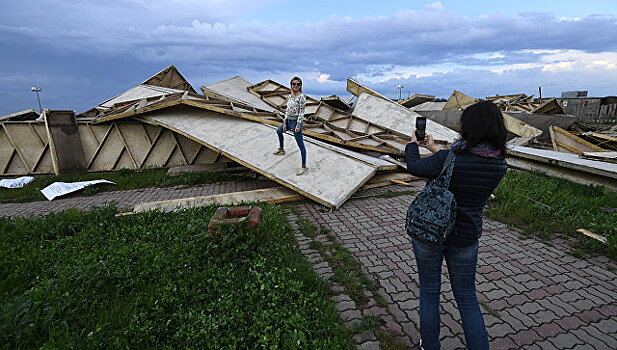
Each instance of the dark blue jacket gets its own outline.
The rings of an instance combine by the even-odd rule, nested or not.
[[[461,154],[456,153],[455,164],[449,188],[454,195],[457,203],[457,214],[454,232],[446,239],[445,244],[451,246],[457,246],[461,247],[468,246],[476,242],[482,234],[482,211],[488,199],[503,177],[507,169],[506,161],[502,158],[488,158],[465,152]],[[408,143],[405,152],[408,172],[417,177],[434,178],[440,173],[448,153],[448,150],[442,150],[429,157],[420,159],[417,143]]]

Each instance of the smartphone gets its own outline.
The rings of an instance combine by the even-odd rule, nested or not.
[[[424,140],[426,135],[426,117],[416,117],[416,129],[415,134],[418,141]]]

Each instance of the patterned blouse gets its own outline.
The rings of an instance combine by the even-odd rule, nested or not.
[[[297,120],[297,124],[301,126],[305,111],[306,97],[301,93],[296,96],[291,93],[287,100],[287,106],[285,114],[285,119],[293,120]]]

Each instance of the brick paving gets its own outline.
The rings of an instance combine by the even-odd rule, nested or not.
[[[143,188],[131,190],[105,192],[89,196],[79,196],[79,193],[50,201],[43,201],[24,203],[0,203],[0,216],[13,217],[20,217],[38,215],[43,215],[55,212],[59,212],[73,208],[87,210],[93,207],[115,204],[119,209],[130,210],[137,204],[143,202],[166,200],[180,198],[185,198],[259,189],[280,186],[271,180],[255,180],[243,182],[224,182],[192,186],[177,186],[161,188]]]
[[[481,302],[492,349],[617,349],[617,264],[602,255],[580,260],[567,253],[571,249],[564,239],[553,239],[550,244],[521,236],[521,231],[493,220],[485,219],[483,236],[480,241],[478,272],[478,297]],[[338,210],[331,212],[318,205],[309,203],[298,205],[301,216],[322,227],[331,231],[362,265],[363,270],[379,287],[379,292],[388,303],[387,314],[394,321],[385,323],[405,343],[412,347],[417,346],[419,339],[418,297],[419,293],[416,265],[409,238],[404,234],[404,221],[407,207],[413,197],[409,194],[392,198],[376,197],[350,200]],[[458,312],[444,266],[441,311],[442,323],[441,340],[443,349],[465,349],[464,337]],[[409,188],[390,186],[362,192],[359,196],[387,191],[401,191]],[[422,184],[416,183],[414,188],[420,191]]]
[[[480,241],[478,272],[478,293],[487,326],[492,349],[617,349],[617,263],[603,256],[580,259],[568,254],[568,243],[562,239],[553,239],[549,244],[522,236],[520,231],[496,221],[485,219],[483,236]],[[418,297],[419,293],[416,265],[409,238],[404,234],[404,219],[407,206],[413,197],[407,194],[389,198],[378,196],[386,192],[409,190],[407,186],[390,186],[359,192],[335,212],[313,203],[298,204],[298,214],[289,214],[300,248],[316,271],[338,294],[332,299],[346,325],[353,327],[366,315],[376,315],[382,318],[384,327],[410,348],[417,347],[419,340]],[[184,188],[180,186],[160,189],[152,188],[104,193],[86,197],[75,197],[45,202],[10,204],[0,204],[0,216],[32,216],[74,208],[83,209],[114,203],[123,208],[129,208],[140,202],[214,194],[271,187],[276,185],[267,179],[247,182],[228,182]],[[376,306],[372,299],[363,309],[346,295],[343,287],[331,281],[333,270],[310,246],[311,239],[302,235],[295,223],[298,215],[329,231],[360,263],[363,271],[378,287],[379,294],[387,303],[386,307]],[[464,339],[460,319],[444,267],[441,310],[442,324],[441,338],[443,349],[464,349]],[[355,335],[354,339],[360,349],[380,349],[380,344],[374,334],[369,331]],[[420,191],[422,184],[416,183],[413,189]],[[313,239],[325,241],[323,233]]]

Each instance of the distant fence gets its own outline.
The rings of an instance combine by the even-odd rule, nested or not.
[[[608,105],[604,105],[600,106],[599,112],[595,122],[606,123],[613,123],[617,122],[617,104],[606,104]]]
[[[603,102],[604,98],[562,98],[557,100],[562,107],[564,114],[573,115],[579,118],[581,122],[613,123],[617,121],[617,103]]]

